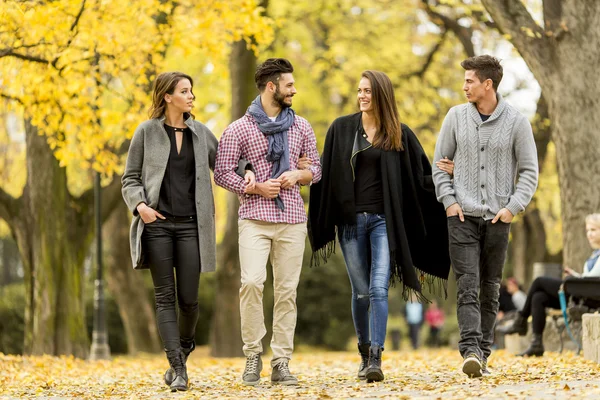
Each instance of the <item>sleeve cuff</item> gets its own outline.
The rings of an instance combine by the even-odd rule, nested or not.
[[[309,170],[311,172],[312,176],[311,180],[309,183],[302,185],[305,186],[311,186],[316,175],[317,171],[317,167],[313,166],[311,166],[306,170]]]
[[[512,200],[504,207],[507,209],[515,216],[520,212],[524,211],[524,209],[517,201],[513,200]]]
[[[130,201],[131,206],[130,211],[132,212],[133,216],[137,216],[138,214],[137,207],[140,203],[144,203],[148,204],[148,202],[144,195],[141,193],[137,194],[139,195],[134,196]]]
[[[240,195],[245,195],[246,182],[243,180],[241,180],[237,188],[237,193]]]
[[[456,198],[452,195],[447,195],[442,198],[442,202],[445,208],[446,209],[457,202]]]

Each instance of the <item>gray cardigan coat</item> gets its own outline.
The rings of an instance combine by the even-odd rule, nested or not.
[[[170,152],[170,141],[163,125],[165,117],[147,120],[138,126],[133,136],[130,146],[125,169],[122,179],[122,195],[128,207],[133,214],[130,232],[130,246],[132,262],[135,269],[148,268],[144,255],[144,251],[141,238],[145,225],[137,211],[137,206],[144,201],[149,207],[156,209],[159,199],[160,191]],[[199,242],[200,264],[201,272],[210,272],[216,269],[215,208],[209,168],[214,169],[215,160],[218,142],[212,132],[203,124],[195,120],[190,116],[184,115],[188,117],[184,123],[193,131],[193,145],[195,158],[196,176],[195,195]]]

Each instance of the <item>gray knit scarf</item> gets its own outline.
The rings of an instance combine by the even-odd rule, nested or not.
[[[267,136],[269,145],[268,151],[266,156],[266,160],[273,163],[272,169],[271,178],[277,178],[283,173],[289,170],[290,166],[289,157],[288,131],[294,122],[295,116],[295,112],[289,107],[284,107],[279,114],[274,122],[266,114],[262,106],[259,94],[252,102],[247,111],[256,121],[261,132]],[[284,203],[278,195],[275,199],[277,206],[283,211],[285,210]]]

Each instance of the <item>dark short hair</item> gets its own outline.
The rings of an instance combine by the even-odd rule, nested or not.
[[[272,82],[277,85],[282,73],[292,73],[294,69],[291,63],[287,59],[281,58],[269,58],[261,64],[257,66],[255,76],[255,82],[257,87],[260,92],[263,92],[268,82]]]
[[[494,91],[497,91],[503,76],[503,68],[500,63],[500,60],[490,55],[483,55],[479,56],[471,57],[461,62],[461,66],[466,70],[470,71],[474,71],[478,78],[482,82],[488,79],[492,79]]]

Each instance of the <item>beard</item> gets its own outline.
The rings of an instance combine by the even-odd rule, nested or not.
[[[285,108],[291,107],[291,104],[289,104],[285,102],[286,96],[280,93],[279,86],[277,86],[273,98],[274,103],[282,109]]]

